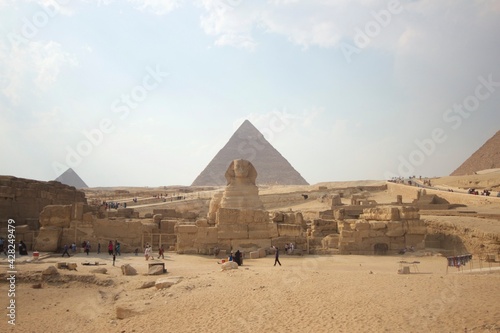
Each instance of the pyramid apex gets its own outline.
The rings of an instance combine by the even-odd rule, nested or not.
[[[77,188],[77,189],[88,188],[87,184],[83,181],[77,173],[70,167],[65,172],[55,179],[57,181],[63,184]]]

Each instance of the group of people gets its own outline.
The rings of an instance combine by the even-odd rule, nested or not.
[[[147,242],[145,248],[144,252],[145,260],[154,259],[152,246],[148,243]],[[164,259],[164,246],[162,245],[161,244],[158,250],[158,259],[160,259],[160,258]],[[137,256],[138,249],[136,249],[137,250],[135,252]]]
[[[480,194],[479,191],[474,188],[469,188],[468,190],[468,194],[476,195],[489,196],[490,196],[491,193],[490,190],[486,189],[484,189]]]
[[[126,201],[125,203],[113,202],[109,202],[103,201],[102,205],[104,206],[106,210],[115,209],[117,209],[121,207],[126,208],[127,206]]]
[[[293,243],[286,243],[285,246],[285,253],[288,254],[292,254],[294,250],[295,247]]]
[[[121,255],[121,244],[117,241],[114,242],[110,240],[108,244],[108,254],[113,256],[114,257],[117,255]],[[70,251],[70,249],[73,254],[77,252],[77,247],[75,242],[74,241],[71,245],[65,244],[63,247],[63,252],[62,254],[63,258],[66,254],[69,258],[71,256],[69,252]],[[82,242],[81,247],[83,250],[87,255],[88,256],[90,252],[92,247],[90,241],[86,241],[88,240]],[[101,243],[98,242],[97,247],[97,254],[101,254]]]
[[[242,253],[238,250],[233,254],[233,252],[231,252],[229,258],[228,256],[228,261],[232,261],[236,262],[240,267],[243,263],[243,257]]]

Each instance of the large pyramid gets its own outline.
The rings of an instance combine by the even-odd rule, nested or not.
[[[88,188],[88,187],[85,183],[72,168],[70,168],[67,170],[57,178],[55,180],[63,184],[75,187],[76,189]]]
[[[231,162],[236,159],[244,159],[248,160],[253,164],[257,171],[258,175],[256,180],[257,184],[303,185],[310,185],[292,166],[263,136],[247,119],[240,126],[226,144],[216,155],[208,165],[194,181],[191,186],[225,186],[227,182],[224,175]]]
[[[488,169],[500,168],[500,131],[499,131],[492,137],[482,146],[474,153],[459,167],[450,175],[452,176],[457,176],[474,174],[475,172],[483,170]]]

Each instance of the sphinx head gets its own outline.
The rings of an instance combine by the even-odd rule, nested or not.
[[[257,174],[256,170],[250,161],[239,159],[231,162],[231,163],[226,172],[225,176],[227,181],[227,185],[234,184],[251,184],[255,185]]]

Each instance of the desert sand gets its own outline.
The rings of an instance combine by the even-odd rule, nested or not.
[[[477,256],[463,269],[447,268],[447,260],[435,249],[422,251],[390,256],[361,256],[315,255],[295,256],[281,255],[282,266],[274,266],[274,256],[253,260],[246,258],[238,270],[221,271],[220,260],[211,256],[181,255],[167,251],[165,259],[154,259],[154,262],[164,262],[168,272],[160,277],[182,277],[178,283],[166,289],[159,290],[154,287],[141,289],[144,284],[156,281],[159,277],[146,275],[149,262],[141,255],[125,254],[118,257],[114,267],[110,255],[92,253],[87,257],[83,252],[69,258],[42,253],[39,261],[29,261],[30,257],[18,258],[16,264],[16,326],[7,324],[8,283],[0,283],[0,305],[3,309],[0,332],[52,332],[85,330],[91,332],[332,332],[500,332],[500,269],[498,263],[489,264],[478,260]],[[61,261],[78,262],[77,271],[60,270],[58,275],[40,284],[41,271]],[[498,219],[475,218],[474,228],[488,232],[498,232]],[[467,216],[429,216],[421,218],[465,225],[471,221]],[[324,205],[316,200],[289,208],[314,211],[324,209]],[[122,276],[120,265],[131,264],[139,273],[134,276]],[[83,266],[87,262],[99,262],[107,270],[107,274],[91,273],[97,266]],[[487,206],[462,208],[476,211],[480,209],[500,214],[497,204]],[[408,264],[411,274],[398,274],[402,260],[409,262],[419,261],[414,265]],[[395,198],[383,191],[373,197],[379,202],[389,202]],[[7,262],[2,254],[0,261],[0,275],[6,280]],[[118,313],[126,315],[124,319],[117,319]]]
[[[118,257],[115,267],[107,254],[78,254],[68,260],[79,263],[78,271],[61,271],[60,282],[43,282],[41,288],[33,289],[42,269],[68,258],[52,257],[33,263],[17,263],[18,276],[25,276],[24,282],[18,282],[16,288],[16,327],[9,326],[5,316],[0,325],[2,331],[21,332],[89,331],[104,332],[335,332],[498,332],[500,328],[500,272],[497,268],[479,267],[477,261],[461,270],[454,268],[446,269],[446,258],[413,253],[402,256],[281,256],[282,266],[273,266],[274,257],[251,260],[247,258],[238,270],[221,271],[218,260],[209,256],[192,256],[167,253],[167,258],[154,260],[164,262],[168,271],[167,276],[181,276],[180,282],[167,289],[159,290],[155,288],[139,289],[145,282],[154,281],[159,277],[146,276],[148,262],[142,256],[126,255]],[[93,274],[89,272],[96,267],[80,265],[86,261],[99,261],[108,270],[107,274]],[[418,272],[411,264],[411,274],[397,274],[402,259],[409,262],[418,261]],[[119,267],[128,262],[139,271],[137,276],[123,276]],[[118,306],[136,312],[128,318],[116,319]],[[7,295],[7,284],[1,283],[0,290],[1,295]],[[2,309],[6,307],[6,299],[2,296]]]

